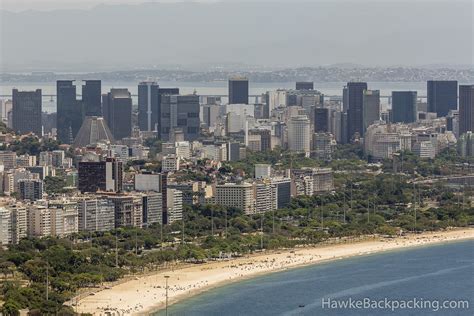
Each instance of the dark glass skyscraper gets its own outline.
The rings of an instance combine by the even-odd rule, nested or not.
[[[101,103],[101,80],[86,80],[82,86],[82,99],[78,100],[76,93],[76,86],[73,80],[57,80],[57,134],[58,138],[62,143],[71,144],[76,136],[81,126],[85,116],[102,116]]]
[[[460,85],[459,88],[459,136],[469,131],[474,132],[474,85]]]
[[[82,124],[82,106],[76,99],[76,86],[74,85],[72,80],[59,80],[57,83],[57,137],[61,143],[71,144],[73,141]]]
[[[132,124],[132,100],[130,92],[126,89],[112,89],[109,93],[103,95],[103,111],[104,117],[115,139],[118,140],[131,136]]]
[[[102,116],[101,99],[101,80],[86,80],[82,87],[82,101],[83,111],[85,116]]]
[[[314,84],[313,82],[309,82],[305,81],[303,82],[296,82],[296,90],[314,90]]]
[[[229,104],[248,104],[249,102],[249,82],[247,78],[231,78],[228,83],[229,95]]]
[[[349,82],[347,85],[347,93],[348,111],[347,109],[348,117],[348,142],[357,132],[361,137],[363,134],[363,96],[364,90],[367,90],[367,82]]]
[[[313,121],[314,128],[314,132],[318,133],[321,132],[329,132],[329,109],[327,108],[316,107],[315,109],[314,107],[314,123]]]
[[[158,131],[158,135],[160,135],[160,128],[159,128],[161,108],[161,95],[175,95],[179,94],[179,88],[160,88],[156,82],[146,81],[148,82],[141,82],[138,87],[138,123],[140,131]]]
[[[431,80],[427,82],[427,94],[428,112],[438,113],[437,114],[438,117],[442,117],[447,116],[449,111],[457,109],[458,85],[458,81],[435,81]]]
[[[158,92],[159,86],[156,82],[152,82],[148,81],[139,83],[138,88],[138,123],[140,131],[152,131],[156,130],[158,123],[158,112],[159,94]]]
[[[396,123],[400,122],[405,123],[409,123],[416,122],[417,118],[417,91],[392,91],[392,121]]]
[[[42,92],[40,88],[35,91],[18,91],[17,89],[13,89],[12,94],[13,99],[12,114],[12,126],[15,131],[20,134],[24,134],[32,132],[38,136],[42,136]]]
[[[190,141],[196,140],[199,136],[200,126],[200,110],[199,95],[161,95],[161,139],[167,141],[171,139],[171,133],[180,130],[183,132],[185,140]]]

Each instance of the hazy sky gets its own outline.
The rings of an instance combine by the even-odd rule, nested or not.
[[[474,25],[473,0],[312,0],[259,0],[189,1],[165,0],[140,2],[135,0],[1,0],[3,10],[0,14],[0,70],[36,69],[47,70],[53,68],[97,69],[104,67],[116,69],[170,65],[207,65],[243,63],[249,65],[284,67],[328,65],[342,63],[352,63],[371,66],[418,65],[441,64],[472,65],[474,53]],[[51,10],[66,8],[83,9],[56,12]],[[42,10],[39,12],[23,11],[27,9]],[[134,4],[111,6],[109,4]]]
[[[39,10],[70,9],[88,9],[100,4],[137,4],[143,2],[170,3],[187,2],[199,2],[203,3],[222,2],[249,2],[253,0],[141,0],[65,0],[0,0],[0,8],[12,11],[21,11],[30,9]],[[327,1],[341,1],[366,2],[363,0],[324,0]],[[321,0],[296,0],[296,1],[313,2],[321,2]],[[252,1],[265,2],[271,2],[275,0],[254,0]],[[276,0],[280,2],[296,2],[293,0]],[[432,1],[434,0],[413,0],[411,1],[421,2]],[[378,2],[390,2],[395,0],[378,0]],[[454,2],[458,0],[450,0]]]

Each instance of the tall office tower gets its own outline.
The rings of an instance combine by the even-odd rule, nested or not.
[[[304,153],[309,157],[311,141],[310,132],[310,122],[306,115],[300,115],[291,118],[288,123],[288,144],[290,151],[296,152],[300,152]]]
[[[226,143],[226,149],[227,155],[226,160],[229,161],[236,161],[240,160],[240,143],[236,142],[230,142]]]
[[[132,100],[130,92],[126,89],[111,89],[109,93],[103,95],[103,115],[115,139],[118,140],[131,136],[132,126]]]
[[[20,179],[19,181],[18,179],[19,196],[21,200],[27,200],[34,201],[39,200],[43,198],[43,181],[38,179]]]
[[[367,82],[349,82],[347,85],[347,94],[348,108],[347,112],[348,116],[348,133],[347,137],[349,142],[357,133],[359,136],[363,136],[363,96],[364,90],[367,90]]]
[[[159,131],[160,116],[161,110],[161,95],[179,95],[179,88],[160,88],[156,82],[149,81],[145,81],[138,84],[138,124],[141,131]]]
[[[296,90],[314,90],[314,82],[296,82]]]
[[[101,80],[85,80],[85,84],[82,87],[82,100],[83,112],[85,116],[102,116],[101,97]]]
[[[249,104],[249,82],[247,78],[243,77],[236,77],[229,79],[228,85],[229,104]]]
[[[363,92],[363,128],[364,134],[368,126],[372,124],[376,121],[380,120],[380,90],[367,90]]]
[[[314,123],[313,121],[314,128],[314,132],[329,132],[330,125],[329,120],[329,108],[317,107],[315,108],[314,109]]]
[[[438,113],[437,114],[438,117],[443,117],[447,115],[450,110],[457,110],[458,85],[458,81],[437,81],[431,80],[427,82],[427,92],[428,112]]]
[[[345,86],[343,87],[342,100],[342,112],[347,112],[348,108],[348,90],[347,86]]]
[[[183,133],[185,141],[193,141],[199,138],[200,124],[200,110],[199,95],[163,95],[161,101],[161,140],[168,141],[173,138],[174,133],[179,132]]]
[[[82,108],[81,103],[76,100],[76,86],[74,85],[72,80],[57,80],[57,137],[60,142],[66,144],[71,144],[73,141],[82,124]]]
[[[38,136],[42,137],[42,92],[40,88],[35,91],[18,91],[17,89],[13,89],[12,94],[13,97],[12,120],[13,129],[18,133],[23,134],[32,132]]]
[[[392,91],[392,121],[396,123],[400,122],[405,123],[409,123],[416,122],[417,118],[417,91]]]
[[[117,192],[122,191],[123,171],[122,162],[117,161],[115,158],[107,158],[106,161],[94,162],[79,162],[78,171],[78,188],[81,193],[88,192],[94,193],[98,191]]]
[[[115,226],[114,204],[109,200],[104,198],[88,197],[84,197],[79,199],[77,203],[78,209],[78,228],[79,232],[89,231],[90,232],[103,232],[113,230]]]
[[[474,132],[474,85],[460,85],[459,88],[459,136],[469,131]]]
[[[138,123],[140,131],[153,131],[157,129],[158,121],[158,114],[157,112],[159,100],[159,86],[156,82],[148,81],[140,82],[138,86]]]

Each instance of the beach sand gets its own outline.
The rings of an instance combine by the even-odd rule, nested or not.
[[[376,237],[356,242],[344,242],[311,247],[260,253],[253,255],[225,261],[218,261],[182,267],[175,270],[159,271],[153,274],[141,276],[117,285],[102,289],[80,300],[74,307],[76,312],[97,315],[145,315],[164,307],[166,298],[165,275],[169,276],[168,283],[168,292],[169,304],[173,303],[212,288],[259,275],[301,266],[356,256],[411,247],[467,239],[474,239],[474,229],[457,230],[410,235],[394,238],[388,238]]]

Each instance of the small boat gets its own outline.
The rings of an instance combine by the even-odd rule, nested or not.
[[[304,304],[300,304],[299,307],[302,308],[306,306]]]

